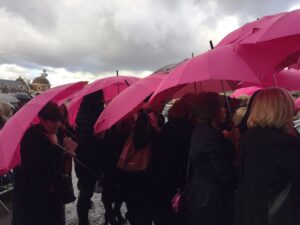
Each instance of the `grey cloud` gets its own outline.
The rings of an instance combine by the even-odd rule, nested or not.
[[[27,1],[19,0],[5,0],[1,1],[0,6],[4,8],[10,12],[15,16],[24,18],[27,21],[41,30],[47,30],[55,26],[57,20],[55,10],[56,10],[56,6],[55,1],[47,0],[25,0]]]
[[[294,5],[299,2],[295,0],[275,0],[277,1],[269,0],[253,0],[249,1],[233,0],[216,0],[217,3],[219,7],[220,7],[218,11],[222,12],[225,14],[233,14],[239,16],[243,22],[247,22],[249,21],[244,21],[251,17],[253,17],[253,19],[259,18],[265,15],[267,15],[282,12],[287,10],[290,6]]]
[[[138,72],[148,70],[155,70],[165,65],[190,57],[192,52],[198,53],[208,49],[208,35],[200,30],[214,30],[218,26],[218,22],[226,16],[236,16],[242,24],[246,22],[251,18],[255,19],[261,16],[287,10],[293,4],[298,2],[290,0],[264,1],[217,0],[213,1],[177,0],[122,1],[114,0],[91,0],[87,1],[79,0],[7,0],[0,3],[0,8],[5,9],[10,15],[23,21],[16,20],[18,23],[15,31],[10,27],[4,27],[0,32],[1,36],[8,29],[13,34],[22,36],[20,38],[11,37],[11,40],[5,40],[10,37],[0,38],[0,63],[13,63],[31,68],[37,68],[45,66],[56,68],[65,68],[70,71],[92,72],[98,74],[118,70]],[[12,25],[3,19],[3,24]],[[6,47],[5,43],[10,43],[10,48]]]

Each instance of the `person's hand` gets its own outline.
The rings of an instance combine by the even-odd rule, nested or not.
[[[58,140],[56,134],[46,134],[46,135],[51,143],[51,144],[56,145],[58,144]]]
[[[241,136],[240,132],[238,128],[234,128],[230,131],[232,139],[234,142],[240,142],[241,138]]]
[[[224,130],[223,133],[224,137],[230,140],[235,146],[237,148],[239,147],[240,139],[241,141],[241,136],[240,132],[238,128],[234,128],[230,131]]]
[[[78,145],[78,144],[69,137],[65,137],[63,141],[64,148],[65,148],[67,153],[71,155],[75,155],[75,151]]]
[[[63,131],[64,130],[66,129],[66,126],[62,123],[61,122],[60,127]]]

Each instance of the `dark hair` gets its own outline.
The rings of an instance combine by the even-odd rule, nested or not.
[[[209,123],[213,122],[216,118],[222,107],[224,107],[224,98],[217,93],[211,92],[202,92],[195,98],[194,105],[192,109],[192,113],[193,117],[195,120],[199,120],[203,122],[207,122]]]
[[[0,113],[0,131],[2,129],[6,122],[6,121]]]
[[[253,93],[254,94],[250,97],[247,107],[247,109],[239,125],[238,126],[239,129],[241,134],[242,134],[246,131],[247,127],[247,121],[250,115],[252,105],[254,101],[254,100],[258,94],[261,90],[257,90],[257,91]]]
[[[169,110],[168,113],[168,117],[169,115],[170,119],[175,118],[181,118],[190,119],[191,115],[191,111],[195,101],[197,94],[193,93],[187,93],[180,99],[175,102]]]
[[[82,107],[86,109],[89,118],[88,119],[92,122],[90,123],[94,124],[102,111],[103,111],[104,107],[104,96],[103,91],[102,89],[85,96],[82,101],[80,108]]]
[[[63,121],[61,121],[65,124],[67,124],[69,120],[68,112],[67,108],[65,104],[63,104],[59,106],[61,111],[63,115]]]
[[[83,97],[82,103],[85,104],[93,104],[94,102],[98,102],[103,100],[104,96],[102,88],[101,90],[96,91],[89,94]]]
[[[55,121],[62,121],[63,119],[63,114],[61,110],[57,104],[53,102],[48,102],[40,111],[38,114],[39,118],[44,120]]]
[[[226,113],[226,117],[224,123],[221,124],[220,127],[221,130],[225,130],[229,131],[233,129],[235,127],[234,123],[232,119],[232,115],[234,115],[236,111],[240,106],[240,104],[241,100],[239,99],[234,98],[227,96],[223,96],[224,98],[225,103],[227,98],[229,104],[226,103],[226,108],[230,107],[230,113]]]
[[[165,123],[165,119],[164,115],[160,113],[160,114],[157,115],[158,122],[157,126],[160,128],[162,128],[163,127]]]
[[[133,142],[136,150],[143,148],[150,140],[151,138],[151,125],[147,113],[143,111],[140,111],[135,124],[133,131]]]

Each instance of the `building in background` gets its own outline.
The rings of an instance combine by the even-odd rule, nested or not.
[[[20,100],[20,106],[25,104],[27,102],[33,97],[47,90],[51,87],[50,83],[47,78],[46,78],[48,74],[47,75],[45,68],[42,73],[38,77],[34,78],[32,82],[21,77],[20,75],[16,80],[12,80],[0,79],[0,93],[6,94],[12,96],[13,96]]]
[[[39,76],[33,79],[33,80],[30,85],[31,91],[29,92],[33,95],[37,95],[47,90],[51,87],[50,83],[46,77],[48,76],[45,69],[44,69],[42,74]]]

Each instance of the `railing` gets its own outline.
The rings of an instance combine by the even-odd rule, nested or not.
[[[8,214],[9,210],[8,208],[1,200],[1,196],[2,196],[7,193],[13,190],[14,186],[14,173],[15,172],[11,171],[6,174],[2,176],[0,176],[0,205]]]

